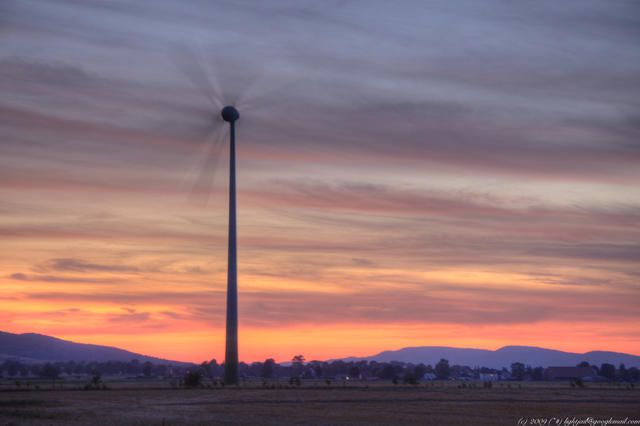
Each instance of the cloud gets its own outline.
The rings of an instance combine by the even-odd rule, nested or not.
[[[87,293],[81,292],[76,292],[72,293],[51,291],[47,292],[35,292],[25,293],[24,297],[28,299],[55,301],[65,300],[82,302],[103,303],[112,303],[132,305],[140,305],[150,302],[168,304],[190,304],[205,300],[222,300],[227,291],[200,291],[190,292],[159,291],[152,294],[145,292],[103,292],[105,291]]]
[[[46,264],[41,266],[44,269],[51,269],[59,271],[88,272],[86,271],[114,272],[126,272],[124,273],[139,272],[138,268],[134,266],[97,264],[85,261],[86,260],[75,258],[56,258],[54,259],[50,259]]]
[[[184,319],[185,317],[185,315],[178,313],[170,311],[163,311],[162,314],[172,319],[178,319],[176,320]]]
[[[67,283],[81,283],[104,284],[112,284],[125,282],[120,278],[113,278],[109,279],[99,278],[81,277],[46,275],[28,275],[21,273],[14,273],[9,276],[11,279],[20,281],[33,282]]]
[[[139,219],[123,222],[87,220],[83,221],[79,220],[75,224],[63,223],[49,223],[13,226],[0,226],[0,235],[7,237],[26,239],[31,238],[35,239],[48,238],[63,240],[68,239],[72,240],[83,239],[92,240],[97,238],[105,240],[112,240],[117,241],[124,237],[130,238],[131,240],[148,241],[159,240],[168,241],[173,240],[212,243],[218,240],[223,241],[222,237],[212,232],[212,235],[205,235],[195,230],[174,230],[158,233],[158,227],[163,225],[146,223]]]
[[[10,274],[10,278],[17,280],[27,281],[29,279],[25,274],[19,273],[15,273],[11,275]]]
[[[632,296],[633,289],[612,291],[607,284],[590,289],[560,288],[555,285],[537,287],[497,287],[485,285],[457,285],[424,282],[420,288],[382,288],[361,282],[349,287],[347,292],[328,292],[284,290],[261,291],[240,291],[240,323],[253,327],[277,327],[308,324],[322,325],[339,323],[450,324],[478,325],[485,324],[533,324],[543,321],[564,321],[597,322],[616,321],[634,317],[640,314]],[[136,304],[140,306],[162,304],[180,309],[180,314],[170,310],[161,311],[164,318],[180,321],[222,325],[224,321],[224,292],[207,292],[181,293],[160,291],[153,294],[142,293],[122,294],[34,293],[23,295],[30,300],[64,300],[73,302],[84,301]],[[151,314],[136,310],[110,316],[107,321],[140,323],[153,320]]]
[[[10,56],[1,65],[10,96],[4,103],[53,119],[73,116],[77,125],[58,127],[59,132],[75,131],[76,137],[125,138],[144,143],[156,141],[167,144],[197,128],[205,129],[213,113],[199,87],[191,87],[169,62],[175,45],[201,45],[202,62],[211,66],[210,74],[230,92],[242,91],[232,85],[254,79],[266,68],[269,74],[255,80],[257,94],[282,87],[263,101],[270,108],[244,114],[240,124],[249,156],[264,149],[265,144],[299,158],[366,157],[371,161],[432,162],[484,172],[566,179],[631,181],[638,176],[626,169],[639,161],[634,124],[631,87],[638,87],[638,58],[626,59],[636,37],[622,4],[612,10],[595,2],[579,12],[603,28],[604,39],[575,19],[574,11],[542,8],[534,14],[525,7],[488,6],[497,13],[492,16],[470,4],[462,11],[439,3],[407,7],[410,13],[382,4],[365,14],[361,4],[342,5],[334,11],[312,7],[294,11],[286,4],[229,8],[222,15],[216,6],[190,5],[183,10],[162,2],[151,10],[140,7],[106,9],[92,5],[62,4],[55,11],[45,4],[29,10],[18,6],[6,19],[17,27],[28,22],[32,38],[51,32],[51,26],[68,30],[51,39],[52,50],[66,52],[58,58]],[[86,36],[83,47],[105,54],[112,61],[97,69],[89,63],[80,64],[68,48],[78,36]],[[213,8],[210,18],[222,28],[242,28],[234,42],[241,48],[233,49],[208,33],[213,22],[201,20]],[[15,96],[26,91],[56,94],[53,101],[25,104]],[[274,49],[253,36],[265,28],[264,13],[285,26],[268,28]],[[564,41],[551,47],[537,42],[552,32]],[[600,58],[606,53],[622,60],[614,67],[602,67]],[[33,116],[22,125],[22,133],[44,123]],[[61,10],[72,9],[87,20],[70,20]],[[164,146],[146,156],[171,158]],[[190,28],[184,39],[167,30],[171,28]],[[438,49],[425,49],[424,40],[438,40]],[[461,16],[468,25],[451,27],[445,22],[458,22]],[[578,63],[565,53],[568,49],[582,59]],[[556,23],[567,19],[574,25],[558,27]],[[123,146],[137,158],[144,154]],[[321,37],[311,37],[310,29],[316,29]],[[142,54],[153,49],[160,53]],[[154,72],[138,73],[139,68]]]
[[[121,323],[130,324],[134,326],[151,321],[150,314],[146,312],[140,312],[138,313],[116,314],[109,315],[108,322],[113,323]]]

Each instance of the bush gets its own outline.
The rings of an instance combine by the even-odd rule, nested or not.
[[[572,387],[575,387],[584,388],[584,383],[582,379],[583,378],[576,378],[572,383]]]
[[[84,390],[88,390],[107,389],[101,379],[101,374],[97,371],[92,377],[92,378],[89,382],[85,384],[83,388]]]
[[[193,371],[187,371],[187,372],[184,378],[184,383],[185,387],[190,388],[195,388],[200,387],[201,383],[201,380],[203,375],[201,371],[195,370]]]
[[[53,381],[57,379],[60,373],[60,368],[56,366],[49,363],[46,363],[40,372],[40,377],[48,379],[50,379]]]
[[[410,375],[404,377],[403,382],[405,384],[417,385],[419,383],[414,376]]]
[[[295,376],[297,377],[291,377],[289,381],[289,384],[292,385],[300,386],[301,385],[301,381],[299,377]]]

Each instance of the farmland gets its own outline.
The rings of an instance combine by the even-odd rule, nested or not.
[[[206,383],[200,389],[185,389],[163,380],[141,382],[120,380],[105,383],[106,389],[83,390],[82,383],[53,384],[46,382],[27,386],[9,382],[0,383],[0,424],[166,424],[259,423],[263,424],[304,423],[327,424],[368,423],[514,425],[535,419],[564,421],[574,419],[640,419],[640,390],[625,384],[591,383],[582,388],[574,388],[565,382],[550,383],[516,382],[494,383],[490,389],[479,383],[431,382],[412,385],[393,385],[388,382],[303,382],[301,386],[291,386],[287,381],[247,382],[235,387],[223,387],[218,384]]]

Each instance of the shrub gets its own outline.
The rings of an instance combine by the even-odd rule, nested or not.
[[[299,387],[301,385],[301,381],[299,377],[295,376],[290,378],[289,383],[291,385],[295,385]]]
[[[84,385],[83,390],[88,390],[107,389],[101,379],[101,374],[97,372],[92,376],[92,378],[89,382]]]
[[[405,376],[403,380],[404,384],[418,385],[418,382],[414,376],[410,375],[406,376]]]
[[[187,372],[184,378],[184,383],[185,387],[190,388],[195,388],[200,387],[201,383],[202,376],[202,372],[197,370],[193,370],[195,371],[187,371]]]
[[[100,373],[95,373],[92,378],[91,382],[96,388],[102,382]]]

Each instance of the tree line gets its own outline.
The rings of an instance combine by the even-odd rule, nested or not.
[[[450,365],[448,360],[442,359],[434,365],[416,364],[400,362],[350,361],[337,360],[332,362],[318,361],[305,362],[304,356],[296,354],[289,363],[276,363],[274,359],[251,363],[239,362],[239,377],[269,379],[282,378],[319,379],[362,380],[377,379],[399,381],[406,383],[414,383],[426,377],[431,379],[446,380],[450,379],[475,380],[491,377],[513,380],[544,380],[544,368],[528,366],[518,362],[512,364],[510,369],[496,369],[485,367],[473,367],[457,365]],[[94,362],[77,362],[73,361],[36,364],[25,363],[15,360],[5,360],[0,366],[0,376],[7,378],[27,378],[34,377],[52,379],[64,377],[99,375],[142,378],[147,377],[183,377],[190,372],[195,372],[202,377],[216,379],[223,377],[224,363],[219,363],[214,359],[197,364],[155,364],[134,359],[128,362],[120,361]],[[599,366],[591,365],[585,361],[577,366],[591,368],[595,376],[600,376],[608,380],[634,382],[640,381],[640,371],[635,367],[627,368],[622,363],[616,368],[613,364],[604,363]]]
[[[110,376],[161,377],[183,376],[190,367],[186,365],[166,364],[156,364],[149,362],[140,362],[137,358],[130,361],[84,362],[69,361],[65,362],[25,363],[15,360],[5,360],[0,366],[0,377],[23,378],[34,377],[54,379],[64,376],[92,376],[97,374]]]

